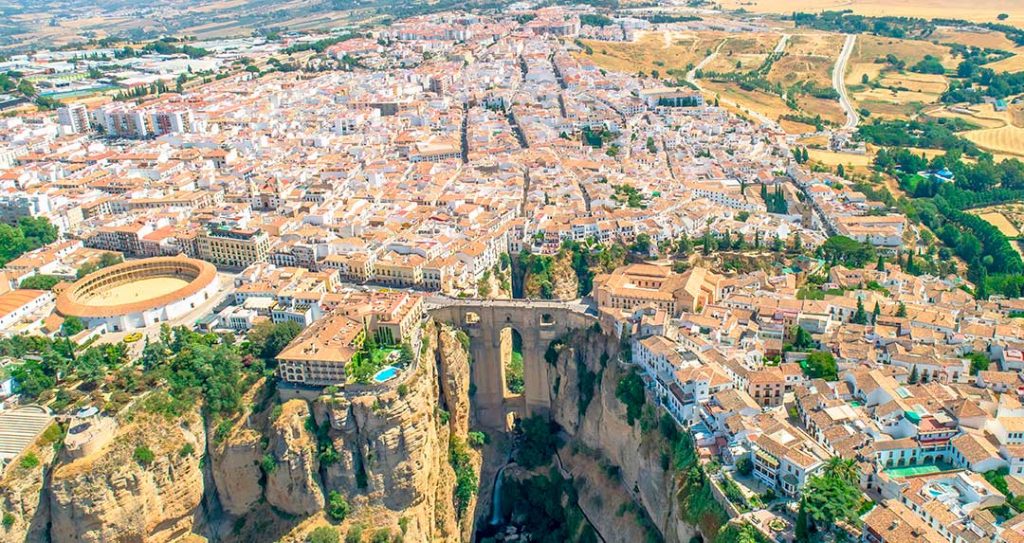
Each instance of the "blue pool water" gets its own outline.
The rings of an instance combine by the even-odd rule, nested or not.
[[[377,383],[383,383],[397,376],[399,369],[393,366],[387,366],[379,371],[374,375],[373,380]]]

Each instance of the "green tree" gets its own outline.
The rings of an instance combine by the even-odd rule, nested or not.
[[[836,456],[829,459],[823,469],[824,476],[833,477],[852,483],[858,483],[860,476],[856,463],[851,459],[846,459]]]
[[[359,524],[353,524],[347,531],[345,539],[345,543],[362,543],[362,538],[364,529],[363,525]]]
[[[272,361],[301,331],[301,325],[292,321],[287,321],[280,323],[276,323],[269,321],[264,321],[253,327],[248,336],[250,352],[268,362]]]
[[[516,459],[517,463],[527,469],[531,469],[548,464],[559,444],[556,425],[543,417],[535,415],[525,419],[518,424],[522,432],[522,442],[516,453]]]
[[[833,264],[842,264],[851,268],[861,268],[871,261],[876,259],[876,252],[873,246],[855,240],[845,236],[832,236],[826,240],[819,249],[821,257]]]
[[[864,307],[862,299],[858,297],[857,302],[856,310],[851,320],[852,323],[862,325],[867,324],[868,320],[867,314]]]
[[[67,316],[61,326],[61,333],[67,337],[72,337],[84,330],[85,330],[85,324],[78,316]]]
[[[966,355],[970,362],[970,375],[977,375],[979,371],[987,371],[990,364],[990,359],[983,353],[973,352]]]
[[[334,520],[338,522],[343,521],[348,515],[350,511],[350,506],[345,497],[336,491],[331,491],[328,500],[328,515]]]
[[[806,508],[806,512],[812,522],[820,529],[831,530],[837,521],[855,522],[858,517],[858,512],[863,501],[863,497],[856,483],[834,475],[824,474],[812,477],[806,484],[802,494]]]
[[[830,381],[834,381],[838,380],[838,369],[837,364],[831,352],[825,351],[815,351],[810,354],[803,364],[804,373],[811,378],[820,378]]]
[[[905,305],[902,301],[898,303],[898,305],[896,315],[898,317],[906,317],[907,315],[907,310]]]
[[[908,384],[917,384],[919,380],[919,372],[916,363],[912,368],[908,378]]]
[[[155,455],[153,451],[144,445],[141,445],[136,447],[133,453],[133,459],[141,465],[145,467],[153,463],[155,459]]]
[[[19,288],[24,289],[50,290],[57,284],[62,280],[58,277],[50,275],[36,274],[25,279],[19,284]]]
[[[876,270],[882,272],[886,271],[885,270],[885,262],[882,256],[879,256],[877,260],[876,266]]]
[[[809,332],[798,325],[791,328],[791,333],[793,340],[792,346],[794,350],[801,351],[805,351],[812,348],[815,344],[815,341]]]
[[[805,499],[801,499],[795,526],[795,541],[802,543],[808,542],[810,537],[809,528],[809,522]]]

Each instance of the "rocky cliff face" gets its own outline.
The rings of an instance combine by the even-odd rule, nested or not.
[[[273,467],[268,469],[265,492],[266,500],[274,507],[289,514],[303,516],[312,514],[323,509],[325,503],[319,475],[320,467],[316,438],[307,427],[307,422],[310,418],[310,410],[307,401],[296,399],[284,403],[280,415],[272,422],[269,433],[268,459],[273,459]]]
[[[50,538],[54,543],[75,542],[134,541],[161,542],[176,540],[203,529],[204,516],[201,507],[204,495],[204,480],[200,459],[206,446],[202,422],[197,411],[174,420],[155,415],[138,414],[134,420],[123,424],[110,444],[98,453],[59,465],[53,470],[48,497],[51,523]]]
[[[325,503],[334,493],[342,497],[352,506],[348,517],[339,527],[343,534],[351,524],[361,524],[370,529],[383,528],[404,532],[404,541],[464,541],[469,532],[469,522],[456,516],[453,497],[456,476],[449,462],[449,441],[453,436],[465,440],[470,425],[469,354],[453,330],[430,323],[423,330],[424,344],[417,367],[384,387],[355,388],[306,399],[291,399],[275,407],[271,401],[256,412],[239,417],[228,430],[208,429],[223,436],[211,442],[209,459],[217,502],[225,517],[212,539],[229,541],[304,540],[306,532],[326,522]],[[257,405],[258,392],[252,392],[247,405]]]
[[[39,460],[39,465],[34,467],[23,467],[18,459],[0,481],[0,511],[14,520],[11,525],[0,529],[0,541],[45,541],[49,520],[49,502],[46,496],[49,474],[56,456],[55,450],[50,443],[41,442],[25,453],[33,455]]]
[[[220,444],[212,444],[209,451],[212,477],[214,481],[216,494],[224,511],[231,516],[241,516],[252,510],[262,497],[263,490],[260,484],[262,474],[259,465],[262,456],[261,433],[248,426],[244,426],[237,429]]]
[[[404,542],[469,542],[475,499],[459,515],[455,497],[458,479],[451,463],[451,442],[465,442],[471,424],[470,362],[467,348],[454,330],[430,323],[424,327],[424,345],[417,367],[389,385],[277,403],[264,398],[262,386],[255,387],[244,403],[253,409],[232,421],[204,427],[198,408],[177,420],[137,411],[121,423],[115,436],[101,452],[77,460],[55,457],[50,447],[37,450],[42,466],[31,470],[9,470],[0,493],[0,507],[17,515],[2,540],[70,542],[131,541],[162,542],[204,536],[213,541],[302,541],[313,527],[327,523],[325,504],[334,493],[347,499],[352,511],[339,527],[343,534],[353,523],[404,534]],[[578,481],[579,504],[606,541],[636,541],[644,538],[646,515],[670,543],[687,541],[694,531],[680,520],[674,477],[663,467],[662,450],[626,421],[625,408],[614,395],[622,371],[617,364],[618,340],[585,329],[566,339],[552,372],[553,416],[573,439],[558,455],[565,470]],[[470,449],[468,464],[479,475],[481,455]],[[635,501],[642,505],[627,515],[615,514]]]
[[[396,385],[380,393],[319,398],[314,405],[317,423],[330,425],[328,435],[340,459],[324,469],[324,487],[348,497],[358,507],[376,507],[380,518],[396,522],[401,516],[407,519],[406,541],[459,541],[461,530],[453,509],[454,472],[448,462],[449,437],[455,435],[464,439],[468,430],[469,410],[469,371],[468,354],[450,329],[431,326],[421,361],[415,372]],[[439,370],[444,377],[438,380]],[[442,417],[443,410],[450,414]]]
[[[616,493],[615,488],[625,489],[635,496],[657,528],[669,543],[688,541],[696,532],[693,528],[681,520],[677,495],[678,491],[674,475],[664,467],[661,448],[652,443],[652,437],[642,435],[639,422],[631,427],[627,420],[625,407],[615,396],[616,387],[625,370],[618,365],[619,341],[613,337],[589,329],[576,332],[568,338],[560,352],[551,378],[553,387],[557,387],[552,416],[573,439],[576,446],[560,455],[569,471],[589,477],[589,481],[580,492],[580,505],[607,541],[635,541],[636,529],[642,522],[615,513],[620,504],[630,501],[630,496]],[[586,487],[597,488],[601,492],[589,492]]]

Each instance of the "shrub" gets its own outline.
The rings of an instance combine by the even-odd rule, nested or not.
[[[627,407],[627,422],[632,426],[635,420],[640,417],[645,400],[645,392],[642,379],[636,371],[632,371],[621,379],[616,388],[616,397]]]
[[[39,466],[41,462],[37,456],[34,452],[30,452],[25,455],[21,459],[19,464],[21,468],[26,469],[32,469]]]
[[[155,459],[155,455],[153,451],[144,445],[135,448],[133,455],[134,460],[144,467],[152,464]]]
[[[467,438],[469,444],[474,447],[481,447],[489,442],[489,437],[484,432],[478,431],[469,431]]]
[[[360,524],[356,524],[351,526],[346,534],[345,543],[362,543],[362,538],[364,527]]]
[[[379,528],[373,535],[371,539],[371,543],[390,543],[391,535],[389,528]]]
[[[343,521],[347,516],[350,511],[350,506],[345,497],[336,491],[331,491],[329,495],[328,504],[328,514],[334,521]]]
[[[335,528],[327,526],[322,526],[313,530],[308,537],[308,543],[339,543],[340,539],[338,532]]]
[[[179,456],[186,457],[194,453],[195,449],[194,445],[190,443],[185,443],[187,444],[183,445],[179,452]]]
[[[266,474],[270,474],[275,470],[277,466],[277,462],[273,455],[268,453],[262,457],[260,465],[262,469]]]
[[[5,529],[8,529],[12,527],[16,520],[16,518],[13,514],[9,512],[4,512],[2,520],[2,524]]]
[[[400,397],[404,398],[408,393],[409,392],[407,384],[403,383],[404,384],[401,384],[397,387],[397,391]]]

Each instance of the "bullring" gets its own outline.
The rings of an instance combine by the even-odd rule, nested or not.
[[[207,262],[182,256],[133,260],[98,270],[77,281],[58,295],[56,309],[62,316],[78,316],[91,328],[102,325],[111,332],[135,329],[174,319],[187,314],[215,294],[218,289],[216,268]]]

